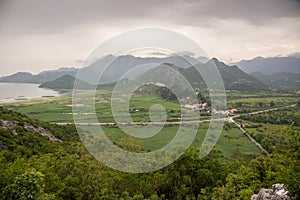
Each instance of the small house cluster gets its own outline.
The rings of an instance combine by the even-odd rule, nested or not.
[[[224,115],[222,116],[227,116],[231,114],[234,114],[237,110],[233,108],[234,109],[223,110],[219,110],[213,109],[212,112],[214,113]]]
[[[204,110],[207,105],[207,103],[202,103],[204,104],[185,104],[183,107],[190,110],[195,111],[199,111]]]

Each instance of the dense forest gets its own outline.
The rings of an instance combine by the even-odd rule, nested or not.
[[[106,167],[89,154],[80,141],[74,125],[60,126],[46,123],[0,107],[0,199],[10,200],[17,199],[122,199],[126,200],[135,199],[250,199],[251,195],[258,192],[262,187],[269,188],[275,183],[284,183],[292,196],[300,199],[300,137],[298,129],[291,125],[278,131],[289,137],[283,137],[281,142],[272,151],[270,156],[260,156],[250,160],[239,159],[231,160],[224,159],[221,151],[215,149],[207,156],[200,159],[198,155],[198,149],[192,147],[174,163],[162,169],[155,172],[140,174],[123,173]]]

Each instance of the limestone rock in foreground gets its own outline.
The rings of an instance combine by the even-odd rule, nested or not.
[[[42,127],[35,127],[32,125],[26,122],[25,122],[23,127],[28,131],[39,133],[41,135],[45,137],[48,137],[50,141],[62,142],[63,141],[59,139],[54,136],[51,132],[52,131],[47,130]],[[15,121],[0,120],[0,126],[1,124],[3,128],[7,130],[8,129],[12,129],[16,127],[19,123],[20,122],[13,120]],[[16,136],[19,134],[15,131],[17,130],[12,130],[12,132],[11,133]]]
[[[287,195],[288,193],[289,192],[284,189],[284,184],[281,184],[277,183],[272,185],[272,189],[261,189],[258,194],[255,194],[251,196],[251,200],[291,200],[291,198]]]
[[[29,131],[36,132],[43,136],[48,137],[50,141],[54,141],[61,142],[63,141],[59,139],[54,136],[51,132],[47,130],[42,127],[37,127],[37,128],[32,125],[28,123],[25,123],[24,126],[25,129]]]

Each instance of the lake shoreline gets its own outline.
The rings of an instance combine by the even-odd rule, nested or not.
[[[47,98],[63,96],[64,95],[62,92],[44,88],[40,88],[39,85],[41,84],[21,83],[12,83],[0,82],[0,103],[8,103],[21,101],[34,99],[39,98]]]

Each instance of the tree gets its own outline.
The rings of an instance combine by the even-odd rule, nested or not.
[[[9,185],[5,188],[4,189],[1,195],[2,199],[10,200],[14,200],[16,199],[21,200],[25,200],[34,199],[32,200],[41,199],[49,199],[47,195],[44,192],[44,176],[41,172],[34,170],[29,171],[31,172],[27,172],[21,175],[16,177],[14,183],[13,183]]]
[[[197,91],[196,95],[199,102],[203,103],[207,102],[206,98],[205,97],[202,93],[198,92]]]

